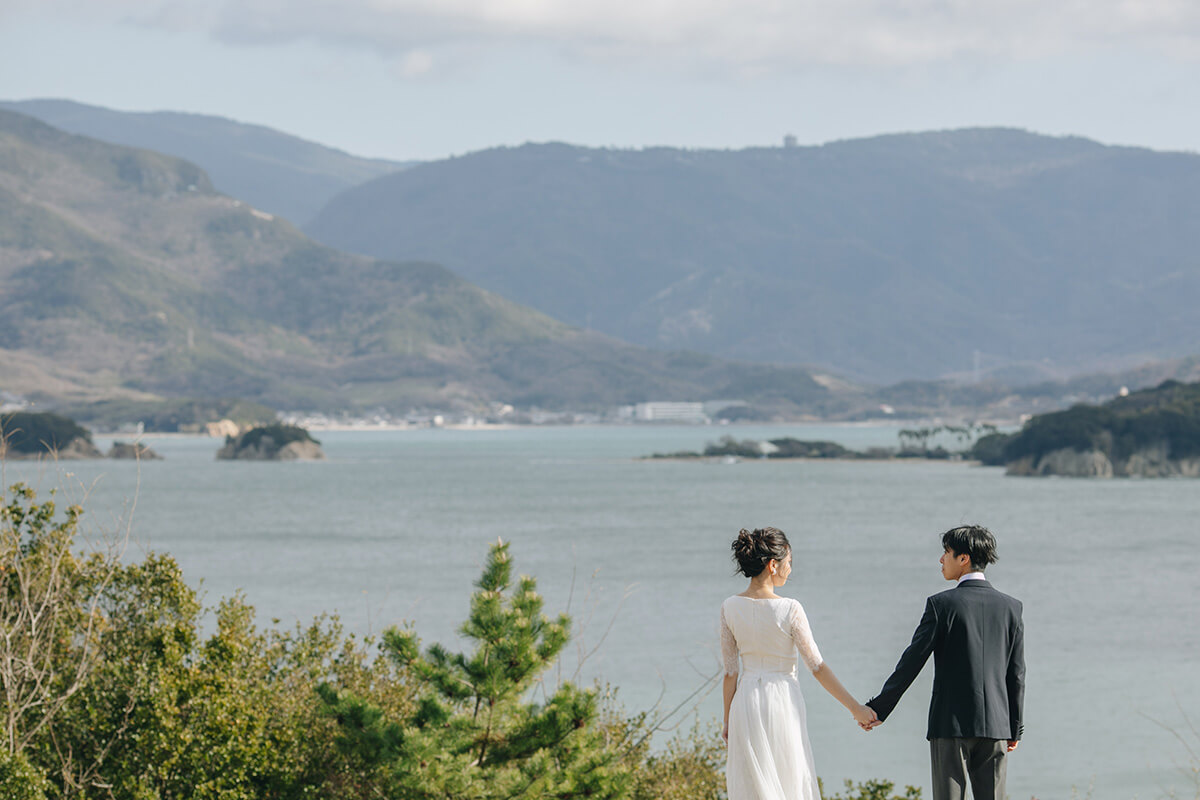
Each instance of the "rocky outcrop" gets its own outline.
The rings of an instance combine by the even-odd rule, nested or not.
[[[216,422],[210,422],[206,423],[205,428],[207,435],[214,437],[236,437],[240,431],[240,427],[230,419],[223,419]]]
[[[265,442],[258,445],[238,449],[228,444],[218,451],[217,458],[222,459],[274,461],[319,460],[326,458],[318,443],[312,442],[296,442],[289,443],[280,447],[274,447],[273,443]]]
[[[1177,459],[1171,459],[1168,444],[1163,442],[1151,447],[1145,448],[1134,453],[1120,466],[1119,475],[1151,478],[1156,477],[1200,477],[1200,457]]]
[[[102,458],[103,454],[98,450],[92,442],[83,437],[77,437],[69,441],[67,445],[56,450],[46,447],[39,448],[28,451],[18,450],[13,447],[5,447],[0,441],[0,458],[11,460],[38,460],[42,459],[57,460],[78,460],[98,458]]]
[[[0,457],[12,460],[33,460],[40,459],[69,460],[99,458],[103,457],[91,441],[91,434],[72,419],[50,412],[18,412],[0,414]]]
[[[108,452],[107,457],[113,459],[156,460],[162,460],[162,456],[148,446],[136,442],[130,443],[117,441],[113,443]]]
[[[1200,457],[1176,459],[1170,457],[1169,446],[1165,441],[1155,445],[1137,450],[1127,458],[1113,460],[1105,453],[1099,450],[1078,451],[1067,448],[1053,451],[1040,457],[1028,456],[1007,464],[1006,474],[1014,476],[1051,476],[1097,478],[1130,477],[1152,478],[1165,477],[1200,477]]]
[[[217,452],[216,459],[225,460],[285,461],[304,460],[318,460],[326,458],[318,442],[303,428],[284,425],[272,425],[252,429],[237,436],[227,437],[225,445]]]
[[[1070,449],[1059,449],[1046,454],[1039,459],[1030,455],[1008,464],[1006,474],[1017,476],[1053,476],[1111,478],[1114,474],[1113,464],[1105,454],[1096,450],[1081,452]]]

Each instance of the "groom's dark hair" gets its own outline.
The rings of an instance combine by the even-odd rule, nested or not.
[[[973,569],[982,570],[998,560],[996,540],[988,529],[977,525],[955,527],[942,535],[942,544],[956,555],[969,555]]]

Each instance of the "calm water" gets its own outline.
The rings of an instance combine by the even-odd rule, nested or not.
[[[794,541],[796,571],[783,592],[803,601],[823,654],[852,692],[864,699],[878,689],[912,634],[927,595],[946,588],[938,570],[939,531],[967,520],[989,525],[1000,539],[1001,561],[989,571],[993,584],[1025,601],[1028,674],[1026,738],[1009,764],[1011,797],[1158,798],[1173,788],[1190,798],[1197,790],[1180,771],[1189,758],[1183,746],[1158,723],[1184,732],[1186,713],[1200,726],[1200,482],[1005,479],[1000,470],[941,463],[744,462],[732,465],[634,460],[649,452],[701,447],[724,429],[629,427],[323,434],[327,462],[291,464],[214,462],[216,440],[190,438],[147,439],[168,460],[141,465],[122,462],[73,463],[67,476],[9,464],[6,479],[88,487],[92,521],[113,525],[136,492],[135,547],[171,552],[210,603],[241,588],[266,622],[275,616],[288,623],[336,610],[351,629],[368,633],[410,619],[426,641],[453,641],[490,541],[511,540],[517,571],[537,576],[549,612],[570,609],[580,636],[565,671],[572,672],[584,651],[583,675],[613,683],[630,710],[682,701],[718,670],[716,615],[722,598],[745,587],[731,572],[727,546],[740,526],[779,525]],[[865,735],[815,681],[802,676],[818,772],[830,787],[875,776],[927,787],[928,757],[924,734],[931,664],[884,727]],[[894,428],[789,427],[731,429],[740,439],[785,435],[833,439],[855,447],[895,444]],[[698,712],[705,721],[720,715],[719,688],[703,698]]]

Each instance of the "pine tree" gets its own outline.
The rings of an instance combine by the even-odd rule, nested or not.
[[[570,619],[563,614],[551,622],[544,614],[534,578],[523,576],[512,586],[508,543],[493,544],[461,633],[476,645],[470,654],[452,653],[435,644],[421,654],[419,641],[412,631],[391,628],[383,636],[382,651],[402,667],[416,684],[417,708],[407,719],[391,719],[364,700],[326,685],[319,690],[327,710],[336,717],[342,729],[338,747],[367,766],[387,770],[388,796],[394,800],[538,798],[623,798],[629,782],[628,770],[619,763],[618,744],[598,722],[596,693],[563,682],[542,705],[531,701],[532,690],[569,641]]]

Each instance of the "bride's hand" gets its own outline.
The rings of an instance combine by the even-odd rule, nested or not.
[[[869,731],[881,723],[875,710],[870,707],[859,703],[852,713],[856,721],[865,731]]]
[[[722,740],[728,745],[728,724],[726,723],[723,727],[721,735]]]

